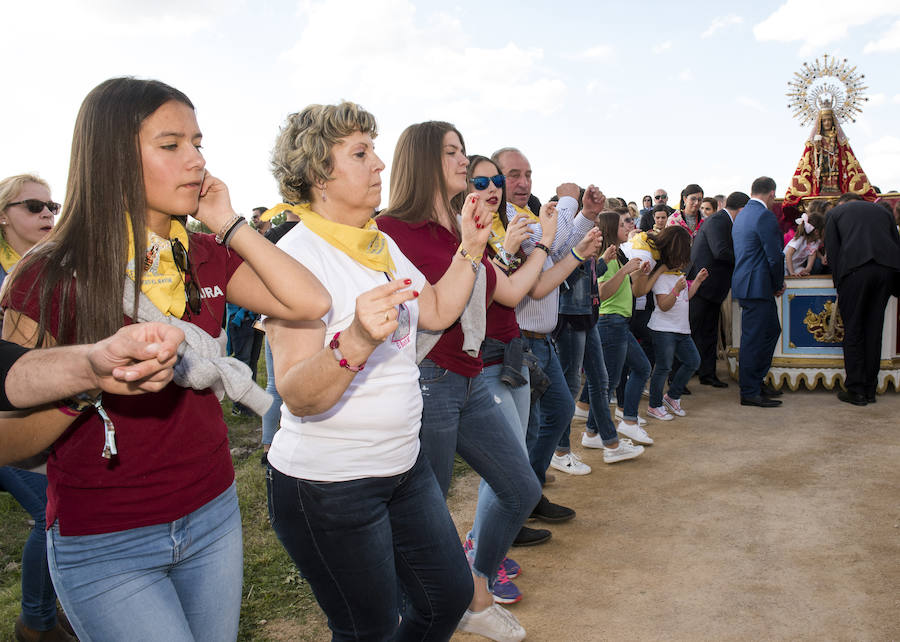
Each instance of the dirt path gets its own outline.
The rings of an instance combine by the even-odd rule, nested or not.
[[[573,445],[595,471],[581,478],[558,473],[545,490],[550,499],[575,508],[579,515],[569,523],[552,526],[553,539],[545,545],[511,551],[525,571],[516,583],[526,596],[510,608],[527,628],[529,641],[632,640],[900,640],[900,393],[880,395],[876,404],[861,408],[838,402],[831,391],[786,392],[780,410],[740,407],[734,381],[726,391],[703,387],[693,382],[695,394],[683,400],[689,416],[669,422],[651,422],[649,429],[656,442],[639,460],[603,465],[601,453],[579,447],[584,421],[573,421]],[[457,483],[450,504],[461,534],[471,527],[478,478],[473,474]],[[323,618],[314,618],[301,631],[284,621],[267,631],[276,640],[328,640]],[[454,640],[484,640],[460,633]]]
[[[526,597],[512,608],[533,641],[618,640],[900,640],[900,394],[889,392],[864,409],[838,402],[831,392],[787,391],[780,410],[740,407],[735,382],[726,391],[702,387],[693,381],[694,394],[682,400],[689,416],[669,422],[652,422],[648,429],[657,442],[640,459],[611,465],[602,464],[602,453],[579,447],[584,421],[573,421],[573,443],[594,472],[577,478],[559,472],[544,491],[553,500],[578,510],[575,521],[551,527],[553,539],[545,545],[511,551],[525,571],[516,582]],[[471,524],[472,502],[469,497],[457,505],[456,521],[463,533]],[[482,639],[459,634],[454,640]]]

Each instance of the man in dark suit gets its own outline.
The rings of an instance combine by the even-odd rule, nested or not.
[[[900,278],[900,236],[891,214],[878,205],[861,200],[853,193],[840,197],[839,205],[828,212],[826,221],[825,240],[826,253],[838,295],[838,305],[844,325],[843,347],[846,391],[838,392],[838,398],[842,401],[862,406],[876,401],[875,394],[882,342],[883,325],[885,310],[895,279]]]
[[[701,384],[722,388],[729,385],[716,376],[716,354],[721,306],[730,290],[735,261],[732,237],[733,222],[750,197],[741,192],[734,192],[725,200],[725,208],[705,220],[693,242],[691,252],[692,266],[687,278],[692,281],[701,269],[706,268],[709,275],[690,300],[689,312],[691,332],[702,361],[697,372]]]
[[[735,266],[732,278],[732,295],[740,304],[742,326],[739,359],[739,378],[741,405],[764,407],[778,407],[782,402],[774,397],[781,393],[762,383],[768,372],[781,330],[775,298],[784,291],[784,257],[782,247],[782,236],[771,208],[775,200],[775,181],[768,177],[759,177],[752,183],[750,199],[733,225],[732,234],[735,259]]]

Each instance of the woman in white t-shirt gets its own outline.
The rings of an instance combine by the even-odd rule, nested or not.
[[[441,330],[452,324],[463,310],[475,280],[470,257],[457,253],[441,280],[431,286],[391,239],[379,231],[372,217],[380,202],[382,161],[374,152],[373,139],[377,132],[374,117],[355,104],[313,105],[289,117],[273,152],[274,173],[285,201],[301,205],[283,205],[300,216],[300,222],[277,243],[318,277],[332,297],[332,308],[318,321],[300,323],[266,319],[278,389],[283,400],[281,425],[268,454],[267,486],[271,522],[275,532],[315,594],[336,640],[447,640],[451,635],[473,596],[472,576],[435,476],[420,452],[419,435],[422,405],[416,354],[416,328]],[[481,256],[490,230],[490,221],[478,222],[476,195],[466,200],[460,224],[463,247]],[[399,589],[407,597],[398,625]]]
[[[702,269],[691,284],[687,284],[684,270],[690,262],[691,240],[690,233],[682,226],[669,226],[655,237],[655,245],[660,257],[647,280],[657,304],[648,323],[653,339],[655,363],[650,379],[648,416],[663,420],[672,420],[674,415],[685,416],[680,401],[685,385],[700,364],[700,357],[692,338],[689,320],[689,300],[708,276],[707,269]],[[662,393],[676,356],[681,364],[672,379],[668,394]]]

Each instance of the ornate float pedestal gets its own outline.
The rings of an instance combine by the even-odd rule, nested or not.
[[[842,347],[843,327],[839,318],[832,320],[836,291],[830,277],[785,278],[785,293],[776,300],[782,331],[767,379],[776,389],[785,386],[795,391],[802,385],[811,390],[820,384],[830,390],[843,383],[845,377]],[[878,377],[877,392],[884,393],[891,383],[895,391],[900,389],[900,324],[898,320],[898,299],[891,296],[886,310],[882,339],[881,363]],[[732,345],[726,351],[729,374],[736,380],[738,376],[741,327],[741,312],[737,301],[732,301]]]

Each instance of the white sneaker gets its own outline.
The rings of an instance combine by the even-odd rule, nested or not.
[[[665,406],[658,407],[648,407],[647,414],[650,417],[663,421],[669,421],[674,419],[673,415],[669,413]]]
[[[526,632],[514,615],[496,604],[495,604],[483,611],[475,612],[467,609],[457,627],[458,630],[476,634],[500,642],[519,642],[525,638]]]
[[[559,456],[554,453],[551,459],[550,466],[563,472],[574,475],[588,475],[591,471],[590,466],[582,462],[578,456],[571,452]]]
[[[599,449],[605,447],[603,443],[602,437],[598,434],[590,435],[586,430],[582,436],[581,442],[583,447],[588,448],[594,448]]]
[[[668,408],[671,413],[680,417],[686,416],[686,412],[682,408],[679,400],[672,399],[667,395],[663,395],[663,401],[664,405]]]
[[[624,414],[622,410],[617,407],[614,414],[616,419],[620,420],[624,419]],[[642,427],[648,424],[645,418],[638,416],[637,421],[638,425]]]
[[[582,409],[581,407],[576,404],[574,412],[574,417],[576,418],[587,419],[589,414],[589,410]]]
[[[636,458],[644,452],[643,446],[635,446],[629,438],[620,438],[618,447],[614,449],[608,447],[604,447],[603,458],[605,463],[609,464],[624,460]]]
[[[654,443],[652,439],[643,428],[636,424],[632,425],[625,423],[624,420],[619,422],[617,429],[618,432],[627,437],[640,444],[651,445]]]

